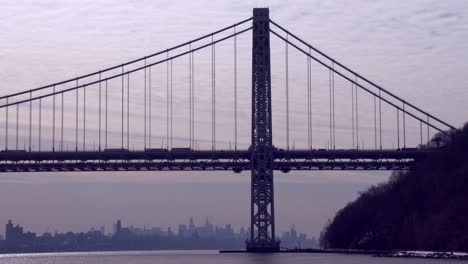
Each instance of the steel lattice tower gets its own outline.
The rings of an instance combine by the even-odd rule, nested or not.
[[[252,64],[252,106],[251,167],[251,237],[247,244],[247,251],[256,252],[272,252],[279,251],[279,241],[275,240],[274,203],[273,174],[273,161],[271,95],[270,43],[269,32],[269,12],[268,8],[255,8],[253,11],[253,41]]]

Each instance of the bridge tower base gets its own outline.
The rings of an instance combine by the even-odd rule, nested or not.
[[[271,97],[271,84],[269,22],[269,12],[268,8],[254,8],[253,13],[252,80],[252,112],[251,161],[251,230],[250,239],[247,243],[246,248],[248,252],[278,252],[280,249],[280,244],[275,235],[274,199],[273,178],[273,155],[272,132]]]

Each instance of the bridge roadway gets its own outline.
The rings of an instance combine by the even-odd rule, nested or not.
[[[240,172],[251,168],[250,158],[252,153],[248,150],[217,150],[209,151],[203,150],[175,149],[170,151],[162,150],[132,151],[123,150],[101,151],[68,151],[64,152],[54,151],[18,151],[12,150],[0,152],[0,172],[25,172],[80,171],[208,171],[231,170],[235,172]],[[292,170],[399,170],[410,169],[418,160],[422,159],[435,150],[419,150],[415,149],[401,150],[326,150],[322,149],[308,150],[289,150],[275,149],[273,153],[274,161],[274,170],[285,172]]]

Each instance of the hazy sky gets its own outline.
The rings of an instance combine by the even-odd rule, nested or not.
[[[250,16],[253,7],[270,7],[271,18],[330,55],[400,96],[456,126],[461,126],[468,118],[464,110],[468,99],[466,74],[468,57],[468,4],[464,1],[437,1],[433,0],[399,1],[196,1],[20,1],[0,0],[0,94],[7,94],[62,80],[114,65],[158,51],[216,30]],[[113,219],[122,218],[125,223],[141,226],[164,226],[185,221],[192,216],[201,223],[207,216],[216,223],[232,223],[236,227],[249,224],[249,174],[217,173],[102,173],[0,174],[0,224],[10,218],[37,232],[48,230],[80,230],[105,224],[109,228]],[[278,228],[284,230],[295,223],[301,231],[317,235],[327,219],[369,185],[385,180],[387,173],[327,172],[295,172],[287,174],[276,173],[276,189]],[[232,41],[217,46],[217,93],[218,145],[226,147],[233,141],[232,102]],[[291,138],[296,147],[305,146],[307,136],[304,131],[306,101],[304,96],[306,60],[290,48],[291,126],[293,130]],[[209,147],[210,50],[196,53],[197,120],[196,133],[201,147]],[[250,49],[251,33],[239,37],[239,132],[241,146],[247,146],[250,139]],[[272,37],[273,110],[275,146],[284,146],[284,44]],[[188,109],[178,106],[187,104],[188,58],[174,61],[175,83],[175,146],[186,146]],[[315,147],[327,145],[327,72],[314,64],[313,69]],[[152,138],[157,146],[165,142],[165,65],[153,69],[154,85],[154,127]],[[337,141],[341,148],[350,146],[350,85],[337,79]],[[132,147],[142,148],[142,109],[143,87],[140,81],[132,79],[131,100]],[[97,142],[97,87],[89,87],[87,149]],[[373,143],[363,140],[373,136],[370,100],[363,94],[361,115],[363,144],[369,148]],[[110,146],[118,146],[120,133],[119,103],[110,105]],[[393,112],[384,107],[386,120],[384,140],[387,148],[395,144]],[[74,107],[71,103],[66,120],[67,135],[74,133]],[[418,123],[409,123],[408,142],[419,142]],[[27,126],[21,122],[20,146],[26,143]],[[49,139],[45,144],[50,147],[50,124],[43,132]],[[118,82],[109,85],[112,91],[119,90]],[[27,106],[22,106],[20,115],[26,117]],[[51,118],[50,107],[46,111],[45,122]],[[113,103],[121,98],[117,95],[111,95]],[[73,147],[73,136],[65,142]]]

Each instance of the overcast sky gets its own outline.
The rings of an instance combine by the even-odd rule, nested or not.
[[[461,0],[440,1],[430,0],[402,1],[159,1],[20,1],[0,0],[0,91],[2,95],[28,89],[84,74],[156,52],[216,30],[251,16],[253,7],[270,7],[271,18],[346,65],[427,111],[456,126],[461,126],[468,118],[465,108],[468,99],[466,74],[468,57],[468,4]],[[200,223],[207,217],[220,224],[231,223],[237,228],[249,224],[249,174],[217,173],[102,173],[0,174],[0,224],[10,218],[34,231],[86,230],[90,226],[110,225],[115,219],[122,218],[125,224],[168,227],[187,220],[191,215]],[[287,174],[276,173],[276,189],[278,228],[282,231],[294,224],[303,232],[318,235],[326,220],[370,185],[384,181],[389,173],[329,172],[294,172]],[[233,141],[233,66],[232,41],[217,46],[217,138],[219,147],[228,147]],[[290,48],[291,126],[291,142],[296,147],[306,146],[307,137],[305,127],[306,100],[304,96],[306,59]],[[202,148],[208,148],[210,140],[210,50],[196,52],[196,138]],[[239,139],[241,147],[248,146],[250,139],[250,76],[251,32],[238,37],[239,85]],[[284,44],[272,37],[272,61],[274,140],[276,146],[284,146],[284,91],[285,87]],[[175,146],[186,146],[188,134],[188,108],[179,106],[188,104],[188,58],[174,61]],[[313,65],[314,147],[321,148],[327,145],[328,123],[327,71]],[[153,145],[165,144],[165,65],[153,68]],[[337,142],[341,148],[350,147],[350,85],[337,78]],[[141,74],[131,81],[131,148],[141,148],[143,143],[143,87]],[[97,86],[87,88],[87,148],[91,150],[98,141]],[[118,81],[110,84],[111,96],[109,146],[120,146],[120,87]],[[362,93],[360,113],[362,145],[373,146],[366,138],[373,138],[372,101]],[[72,97],[65,97],[67,113],[65,119],[66,143],[69,148],[74,148],[74,106]],[[396,144],[394,125],[395,113],[384,107],[384,145],[389,148]],[[51,102],[45,101],[50,107],[45,110],[44,147],[51,147]],[[419,123],[409,120],[408,142],[419,143]],[[27,121],[20,123],[20,145],[27,148]],[[20,107],[20,115],[26,121],[28,105]],[[14,120],[15,111],[10,110],[10,120]],[[37,147],[36,132],[32,143]],[[1,120],[4,127],[4,113],[2,109]],[[80,126],[83,119],[80,108]],[[0,148],[6,145],[1,139]]]

